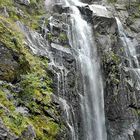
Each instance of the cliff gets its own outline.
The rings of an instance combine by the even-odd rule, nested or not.
[[[83,136],[84,134],[80,101],[84,88],[81,68],[77,58],[77,53],[71,46],[69,39],[69,29],[71,29],[69,7],[63,7],[60,3],[54,2],[52,6],[43,0],[0,0],[0,86],[0,139],[5,140],[34,140],[75,140],[85,140]],[[99,0],[81,0],[87,5],[78,6],[79,11],[83,17],[92,27],[93,38],[97,47],[98,54],[97,59],[100,63],[102,75],[104,91],[104,105],[107,134],[107,140],[140,140],[140,125],[139,121],[140,109],[140,75],[137,65],[140,65],[140,6],[140,2],[136,0],[127,1],[117,0],[97,1]],[[127,51],[128,45],[132,46],[132,50],[136,50],[134,58]],[[123,34],[120,28],[121,24],[123,27]],[[138,63],[136,65],[136,58]]]

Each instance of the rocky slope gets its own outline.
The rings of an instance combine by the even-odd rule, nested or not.
[[[44,0],[12,0],[7,2],[0,0],[0,70],[0,139],[11,139],[9,140],[21,139],[32,140],[30,139],[45,140],[51,140],[55,139],[62,140],[71,140],[70,130],[69,125],[73,125],[77,134],[78,132],[81,140],[82,140],[82,128],[81,115],[79,101],[79,93],[82,94],[83,90],[80,68],[75,57],[68,41],[67,32],[69,27],[68,8],[63,8],[58,4],[54,4],[53,7],[46,7],[49,9],[45,9]],[[128,59],[125,55],[125,52],[122,41],[119,35],[118,26],[115,17],[119,17],[125,29],[126,35],[134,44],[136,48],[139,60],[140,49],[139,45],[140,41],[139,37],[140,35],[140,10],[140,5],[138,1],[132,0],[130,4],[126,1],[116,0],[101,1],[91,0],[83,0],[83,2],[90,4],[99,4],[104,5],[103,12],[101,12],[101,6],[98,10],[94,5],[90,8],[88,5],[84,7],[79,7],[80,10],[83,16],[92,26],[95,40],[98,47],[99,58],[101,63],[104,86],[104,91],[106,122],[108,136],[108,140],[140,140],[139,112],[140,106],[140,95],[139,82],[131,70],[126,69],[129,65]],[[71,106],[69,110],[67,106]]]
[[[47,72],[48,68],[48,58],[43,56],[35,55],[29,48],[29,44],[25,36],[18,25],[19,21],[29,27],[27,29],[35,31],[36,30],[39,32],[41,28],[40,23],[43,17],[47,16],[46,11],[44,4],[44,0],[40,0],[38,1],[34,0],[28,1],[29,0],[19,1],[13,0],[9,1],[5,1],[1,0],[0,3],[0,55],[1,62],[0,60],[0,116],[1,120],[0,131],[0,139],[4,140],[5,139],[24,139],[28,140],[35,139],[39,139],[43,140],[47,139],[56,139],[61,132],[64,128],[63,123],[59,117],[60,116],[56,109],[57,106],[55,106],[51,99],[52,93],[53,91],[52,86],[52,82],[51,78]],[[47,26],[47,18],[45,23]]]

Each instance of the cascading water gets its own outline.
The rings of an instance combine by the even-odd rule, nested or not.
[[[121,39],[123,43],[123,45],[126,55],[127,58],[129,59],[130,67],[133,67],[132,56],[134,60],[134,61],[136,65],[136,67],[139,67],[139,63],[136,56],[136,52],[135,47],[137,43],[138,42],[132,42],[126,35],[121,22],[117,17],[116,19],[118,27],[119,34]]]
[[[106,140],[105,120],[104,113],[104,103],[103,88],[101,75],[99,63],[97,53],[96,47],[93,36],[92,31],[92,29],[88,23],[83,19],[77,6],[81,6],[86,5],[77,0],[65,0],[61,2],[65,5],[63,6],[69,7],[71,11],[70,15],[71,27],[70,27],[68,35],[71,47],[75,50],[76,54],[78,54],[78,60],[80,64],[83,78],[84,90],[84,95],[81,95],[81,106],[83,122],[83,128],[82,128],[84,133],[82,138],[78,138],[76,139],[91,140]]]
[[[67,79],[66,78],[68,71],[63,65],[61,58],[59,56],[59,60],[55,60],[54,56],[48,48],[46,48],[47,43],[43,37],[37,33],[32,32],[23,30],[25,31],[30,48],[32,49],[35,54],[40,54],[44,56],[49,56],[50,60],[49,66],[53,72],[57,75],[57,79],[58,81],[57,86],[58,98],[62,105],[65,112],[64,115],[66,122],[68,128],[71,134],[70,140],[107,140],[105,125],[104,108],[104,102],[103,87],[99,61],[95,43],[94,40],[91,26],[83,19],[81,14],[77,6],[84,6],[87,4],[82,3],[78,0],[61,0],[58,2],[62,3],[62,6],[69,7],[70,11],[70,27],[68,32],[68,36],[70,44],[73,50],[75,58],[77,59],[80,65],[82,75],[84,92],[82,95],[79,95],[81,100],[79,101],[81,106],[82,118],[82,128],[83,136],[79,135],[78,132],[77,124],[75,116],[72,105],[65,99],[66,87],[65,87]],[[24,27],[21,24],[18,25],[22,28]],[[63,53],[64,48],[61,49]],[[51,44],[52,48],[54,46]],[[66,51],[67,54],[70,53]],[[60,49],[60,45],[58,48]],[[61,93],[61,95],[58,94]]]
[[[121,41],[122,41],[125,53],[126,56],[129,62],[129,67],[126,67],[127,69],[131,71],[133,75],[134,81],[137,81],[137,84],[140,88],[140,67],[137,54],[136,50],[135,46],[136,47],[138,43],[137,42],[135,39],[132,43],[132,40],[131,40],[127,37],[122,24],[120,20],[118,19],[120,18],[116,18],[116,20],[118,27],[119,34]],[[136,76],[136,80],[135,78]]]
[[[124,62],[123,66],[126,70],[130,72],[132,80],[133,80],[132,82],[136,88],[136,89],[140,89],[140,67],[139,63],[138,56],[136,49],[136,47],[138,44],[136,40],[134,39],[132,40],[128,37],[127,36],[124,29],[122,24],[120,20],[116,16],[116,20],[118,28],[119,37],[122,43],[122,46],[124,49],[125,56],[128,61],[128,62],[127,66]],[[138,126],[139,123],[137,122],[133,125],[133,129],[131,128],[133,131],[131,133],[130,138],[131,140],[135,140],[134,135],[133,133]],[[136,95],[135,93],[135,101],[137,105],[137,100]]]

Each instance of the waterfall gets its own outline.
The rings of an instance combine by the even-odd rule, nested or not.
[[[134,38],[133,40],[131,39],[127,36],[122,24],[120,20],[116,16],[116,21],[118,28],[119,37],[121,42],[122,42],[122,46],[124,49],[125,56],[129,63],[129,65],[127,65],[123,64],[123,67],[128,71],[131,73],[131,77],[133,81],[133,83],[135,87],[135,88],[139,90],[140,88],[140,66],[138,58],[139,55],[136,49],[136,48],[138,44],[138,43]],[[137,121],[135,125],[133,125],[133,127],[134,129],[131,128],[132,130],[130,137],[131,140],[135,140],[133,132],[135,131],[135,130],[139,125],[139,124]],[[135,100],[137,106],[137,102],[136,93],[135,95]]]
[[[81,95],[81,104],[83,127],[83,133],[84,133],[82,138],[79,137],[78,139],[89,140],[106,140],[105,120],[104,113],[104,102],[103,87],[99,61],[95,43],[94,40],[91,26],[83,19],[81,14],[77,6],[81,6],[86,5],[77,0],[64,0],[62,2],[64,6],[69,7],[71,11],[70,16],[71,26],[69,30],[68,37],[72,48],[76,53],[75,58],[76,56],[79,62],[80,63],[84,87],[84,95]]]
[[[129,38],[127,36],[125,32],[122,24],[120,20],[118,20],[120,19],[116,17],[116,21],[118,26],[119,36],[122,42],[126,57],[128,59],[129,63],[129,67],[126,67],[126,69],[130,70],[132,72],[133,76],[132,79],[133,77],[134,83],[135,81],[140,89],[140,65],[138,59],[138,57],[136,49],[137,44],[138,44],[136,40],[133,41]]]
[[[119,35],[122,41],[123,45],[126,55],[126,57],[129,59],[130,67],[134,68],[133,67],[132,57],[133,59],[134,57],[134,61],[135,63],[137,68],[139,68],[139,63],[136,55],[136,51],[135,47],[137,43],[138,42],[132,42],[126,35],[123,27],[121,22],[117,17],[116,19],[118,27]]]

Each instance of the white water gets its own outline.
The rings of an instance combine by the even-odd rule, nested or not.
[[[125,49],[126,57],[128,57],[130,65],[130,67],[133,67],[132,60],[132,56],[134,58],[136,65],[137,68],[139,68],[138,58],[137,60],[136,56],[136,52],[135,47],[137,45],[137,41],[133,41],[132,43],[132,40],[131,40],[126,36],[123,26],[121,22],[117,17],[116,20],[118,27],[119,35],[122,41],[124,49]]]
[[[138,44],[136,40],[133,41],[127,37],[122,24],[120,20],[118,19],[120,18],[116,18],[116,20],[118,27],[119,34],[120,38],[122,41],[123,45],[126,55],[126,56],[129,61],[129,68],[127,68],[127,69],[132,71],[133,73],[137,78],[138,83],[137,83],[140,89],[140,67],[139,62],[137,56],[136,48],[135,48],[137,45]],[[135,68],[134,66],[135,63]],[[133,78],[135,78],[134,76]]]
[[[66,0],[62,1],[64,5],[70,8],[72,12],[70,13],[71,17],[70,19],[71,21],[71,27],[69,30],[69,40],[72,47],[77,53],[78,55],[78,60],[81,66],[82,76],[83,76],[84,90],[84,94],[81,98],[81,104],[83,123],[83,133],[84,133],[82,138],[79,137],[79,139],[88,140],[105,140],[107,139],[105,127],[104,106],[104,101],[103,88],[101,74],[98,59],[96,47],[93,36],[92,31],[92,29],[88,23],[83,19],[77,6],[81,6],[86,5],[77,0]]]
[[[132,40],[128,37],[127,36],[124,29],[122,24],[120,20],[118,19],[120,18],[116,18],[116,20],[118,28],[120,40],[122,41],[123,49],[124,47],[125,54],[129,62],[129,66],[126,66],[126,68],[124,64],[125,69],[131,72],[132,84],[135,84],[133,85],[132,86],[136,85],[135,86],[135,88],[139,90],[140,88],[140,67],[139,62],[137,56],[138,55],[136,50],[136,46],[138,45],[137,41],[135,40],[136,39]],[[135,140],[134,135],[135,134],[133,134],[137,127],[138,127],[137,124],[133,124],[130,129],[131,130],[133,131],[126,132],[130,135],[130,139],[132,140]],[[136,97],[135,95],[135,100],[137,103]]]

